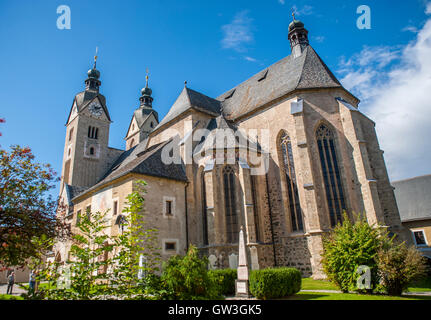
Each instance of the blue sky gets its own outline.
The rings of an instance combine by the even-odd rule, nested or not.
[[[150,86],[153,90],[154,106],[162,119],[180,92],[186,79],[189,87],[215,98],[260,70],[290,54],[290,47],[287,38],[287,28],[291,20],[291,7],[296,7],[296,17],[302,20],[309,31],[310,43],[345,86],[362,99],[361,109],[376,121],[379,135],[391,178],[398,179],[429,173],[431,142],[419,137],[431,135],[429,104],[426,94],[431,88],[429,81],[431,67],[426,58],[431,47],[430,22],[431,6],[424,0],[396,1],[383,0],[339,1],[290,1],[286,0],[244,1],[198,1],[192,0],[124,1],[30,0],[10,1],[0,0],[0,118],[6,118],[6,123],[0,125],[0,145],[5,148],[13,144],[25,145],[32,148],[38,161],[51,163],[60,173],[65,133],[64,125],[75,94],[83,90],[87,70],[91,67],[95,46],[99,47],[98,68],[101,72],[101,92],[105,95],[113,122],[111,126],[110,147],[124,148],[124,137],[133,111],[138,105],[139,92],[145,83],[145,69],[150,69]],[[57,6],[65,4],[71,8],[71,30],[57,30]],[[359,30],[356,25],[358,5],[367,4],[371,10],[371,30]],[[423,76],[420,87],[417,83],[400,83],[399,76],[414,79],[417,71]],[[397,92],[396,108],[386,101],[393,99],[391,92]],[[414,101],[408,98],[412,88],[416,88]],[[419,119],[403,113],[420,113]],[[395,109],[396,119],[387,116]],[[401,146],[394,144],[395,139],[401,140]],[[412,61],[411,56],[417,57],[420,61]]]

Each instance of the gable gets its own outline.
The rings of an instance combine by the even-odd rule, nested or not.
[[[87,102],[79,109],[79,113],[81,114],[85,114],[87,116],[101,120],[108,121],[110,122],[110,120],[108,112],[106,107],[102,104],[101,99],[97,96],[91,100]],[[91,112],[91,108],[94,106],[103,108],[100,116],[95,115]]]
[[[125,139],[127,139],[132,136],[139,132],[139,126],[136,119],[135,115],[133,115],[131,120],[129,124],[129,126]]]
[[[90,91],[85,91],[78,93],[75,97],[67,119],[66,125],[72,121],[72,111],[80,113],[84,110],[97,98],[98,103],[102,106],[104,113],[102,119],[111,122],[110,114],[106,105],[106,101],[105,97],[101,94],[96,92]],[[88,113],[85,114],[89,115]]]

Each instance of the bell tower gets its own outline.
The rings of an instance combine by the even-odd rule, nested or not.
[[[100,77],[100,72],[96,69],[97,55],[94,58],[94,67],[87,72],[87,78],[85,81],[85,90],[77,94],[74,99],[66,124],[66,135],[63,159],[62,176],[61,191],[65,184],[80,187],[89,187],[97,183],[106,169],[106,160],[108,157],[109,130],[111,121],[106,103],[105,97],[99,93],[99,88],[101,84]]]
[[[146,82],[146,86],[141,90],[140,105],[134,112],[125,138],[126,142],[126,150],[127,150],[135,146],[148,137],[150,133],[158,124],[158,114],[153,108],[152,104],[153,100],[151,87],[149,89],[148,82],[148,71],[147,69]]]
[[[304,23],[296,19],[293,11],[292,15],[294,20],[289,24],[288,31],[289,29],[288,38],[290,42],[292,54],[295,58],[301,55],[302,53],[309,44],[308,37],[308,31],[304,28]]]

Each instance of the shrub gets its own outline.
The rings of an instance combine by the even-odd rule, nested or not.
[[[399,244],[384,248],[378,251],[377,262],[383,286],[389,295],[401,295],[411,281],[426,275],[426,264],[425,260],[421,255],[419,251],[412,246],[409,247],[404,243]]]
[[[184,257],[178,256],[174,256],[169,259],[163,271],[161,279],[165,289],[169,293],[165,296],[170,299],[188,300],[191,299],[212,299],[219,298],[218,287],[209,277],[207,267],[208,263],[208,259],[205,257],[201,259],[198,255],[198,249],[191,245],[187,253]]]
[[[285,297],[299,292],[301,288],[301,275],[300,271],[294,268],[280,267],[282,268],[271,268],[259,270],[253,270],[250,272],[249,283],[250,293],[258,299],[272,299]]]
[[[237,278],[237,270],[235,269],[219,269],[217,270],[211,270],[208,272],[210,277],[214,283],[215,282],[218,286],[218,292],[224,296],[233,295],[235,294],[235,281]]]
[[[369,266],[371,273],[371,290],[377,285],[378,281],[377,266],[375,258],[379,249],[384,241],[388,240],[387,236],[382,234],[378,228],[374,228],[368,224],[365,218],[362,218],[358,215],[355,223],[352,223],[344,211],[343,218],[343,223],[336,226],[327,236],[323,238],[323,245],[324,251],[322,255],[322,261],[323,269],[329,280],[336,284],[344,293],[350,290],[357,290],[357,280],[360,275],[357,271],[359,266],[364,265]]]

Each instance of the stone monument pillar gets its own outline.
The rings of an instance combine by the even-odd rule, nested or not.
[[[239,297],[246,297],[246,298],[250,297],[249,290],[249,273],[245,243],[244,235],[242,225],[239,235],[239,251],[238,255],[239,255],[237,271],[236,290],[236,296]]]

